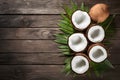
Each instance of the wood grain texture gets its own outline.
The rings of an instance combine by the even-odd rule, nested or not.
[[[58,33],[60,33],[62,32],[58,29],[60,28],[0,28],[0,39],[11,39],[16,40],[20,39],[25,40],[37,40],[35,39],[44,40],[49,40],[47,39],[51,40],[54,40],[55,38],[55,36],[54,35]],[[114,28],[116,29],[116,33],[115,34],[111,39],[119,40],[120,38],[120,34],[119,36],[120,32],[120,28]]]
[[[57,65],[64,64],[64,61],[65,57],[62,57],[64,56],[60,53],[38,53],[40,52],[36,53],[18,53],[20,52],[16,53],[11,53],[7,52],[9,53],[0,53],[0,65],[3,64],[15,64],[13,65],[17,64],[21,65],[25,64],[29,65],[28,64],[32,65],[33,64],[38,64],[36,65],[40,64],[43,65],[41,64],[46,65],[44,64],[48,65],[52,64],[53,65],[54,64],[55,65],[59,64]]]
[[[0,28],[58,28],[57,23],[58,25],[59,20],[62,19],[60,15],[0,15]],[[119,26],[120,24],[120,15],[118,14],[117,14],[114,20],[114,25],[115,23],[114,27],[119,28],[120,28]]]
[[[17,27],[22,28],[26,28],[24,27],[28,28],[33,27],[37,27],[42,28],[40,27],[45,28],[49,28],[53,27],[51,28],[57,27],[57,24],[60,19],[61,19],[60,15],[0,15],[0,29],[1,27],[4,28],[8,27],[12,28],[10,27],[15,28],[15,27],[19,28]]]
[[[64,75],[66,74],[61,72],[64,66],[64,61],[66,57],[62,55],[57,47],[59,45],[52,41],[56,38],[52,35],[60,32],[58,27],[57,25],[60,19],[61,19],[60,15],[61,13],[65,13],[63,9],[62,8],[62,4],[65,4],[70,5],[70,0],[13,0],[0,0],[0,80],[119,80],[120,76],[120,57],[119,59],[120,53],[120,46],[119,48],[120,40],[120,26],[119,28],[120,22],[120,1],[118,0],[73,0],[78,3],[79,7],[82,1],[83,2],[90,7],[95,4],[98,3],[105,3],[109,5],[111,15],[112,14],[117,14],[117,15],[114,22],[114,27],[116,28],[116,32],[115,36],[111,39],[112,45],[109,46],[109,51],[111,55],[107,58],[113,63],[115,67],[115,70],[111,70],[106,73],[105,73],[103,78],[96,78],[93,74],[92,78],[88,78],[83,76],[78,75],[77,77],[67,76]]]
[[[25,53],[21,52],[23,53],[17,52],[12,53],[14,52],[4,52],[6,53],[0,52],[0,65],[8,65],[6,64],[15,65],[59,65],[64,64],[64,60],[68,57],[63,56],[63,55],[62,53],[54,52],[56,53],[51,52],[50,54],[50,52],[46,53],[39,53],[41,52],[33,53],[27,53],[27,52]],[[111,62],[113,64],[118,65],[120,64],[119,60],[120,62],[120,57],[119,59],[120,54],[119,53],[111,52],[113,53],[109,53],[111,54],[108,58]]]
[[[0,39],[25,39],[23,40],[28,39],[33,39],[31,40],[40,39],[55,39],[55,36],[54,35],[61,32],[60,31],[58,28],[0,28]]]
[[[62,4],[64,4],[64,3],[69,5],[70,1],[71,0],[14,0],[16,1],[8,0],[0,0],[0,6],[1,4],[0,10],[0,14],[59,14],[64,12],[62,8]],[[118,13],[119,15],[120,9],[120,4],[119,6],[120,2],[117,0],[112,1],[114,0],[102,0],[98,1],[94,0],[90,1],[92,0],[75,0],[78,4],[79,5],[82,3],[80,2],[85,2],[86,4],[87,5],[91,7],[93,4],[99,3],[103,2],[101,3],[105,3],[109,5],[111,9],[110,10],[111,13]]]
[[[0,45],[1,43],[0,48],[1,46],[0,51],[1,52],[58,52],[57,44],[52,40],[0,40]]]
[[[59,45],[56,43],[52,40],[0,40],[0,52],[60,52],[57,47]],[[120,49],[119,45],[117,44],[120,44],[120,40],[111,40],[112,46],[110,46],[111,51],[114,51],[114,53],[118,53]]]
[[[62,80],[60,79],[65,80],[77,80],[81,79],[85,80],[83,79],[96,80],[114,80],[112,79],[116,80],[119,79],[120,73],[119,75],[120,71],[119,73],[120,69],[120,66],[115,66],[115,70],[111,70],[105,73],[107,74],[104,74],[104,78],[97,78],[93,76],[92,78],[82,77],[80,75],[76,77],[69,76],[65,76],[65,74],[60,71],[63,69],[63,65],[1,65],[0,68],[0,70],[1,68],[0,73],[3,73],[0,76],[1,80],[12,80],[10,79],[15,80]]]

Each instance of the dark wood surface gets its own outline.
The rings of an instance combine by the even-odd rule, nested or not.
[[[61,54],[57,47],[57,45],[59,45],[54,42],[55,37],[53,35],[60,32],[58,27],[57,24],[60,19],[61,19],[60,14],[64,12],[62,8],[62,4],[66,4],[68,5],[70,4],[70,0],[0,0],[0,80],[88,80],[86,79],[93,80],[119,80],[120,78],[120,1],[118,0],[75,0],[78,4],[79,5],[84,1],[86,5],[90,7],[95,4],[103,2],[109,5],[111,14],[116,14],[116,17],[114,21],[115,25],[116,33],[111,40],[112,44],[113,45],[109,46],[109,50],[111,55],[109,59],[113,64],[115,67],[115,69],[105,73],[103,77],[104,78],[97,78],[93,76],[92,78],[88,78],[83,76],[71,77],[73,76],[65,76],[65,75],[62,71],[64,64],[65,57]]]

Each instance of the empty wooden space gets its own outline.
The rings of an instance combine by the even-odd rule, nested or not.
[[[94,4],[103,2],[109,5],[111,14],[116,14],[116,17],[114,21],[116,32],[115,36],[111,39],[112,45],[113,46],[109,46],[110,55],[109,59],[113,64],[115,67],[115,69],[105,73],[103,77],[104,78],[97,78],[93,76],[92,78],[88,78],[83,76],[72,77],[71,75],[69,76],[65,76],[65,73],[61,73],[64,66],[64,61],[66,57],[62,55],[57,47],[57,45],[59,45],[54,42],[55,38],[53,34],[60,33],[60,31],[57,25],[57,24],[61,18],[60,15],[61,13],[65,13],[63,9],[62,8],[62,4],[66,4],[68,5],[70,4],[70,0],[0,0],[0,80],[79,80],[83,79],[83,80],[87,79],[92,80],[119,80],[120,76],[120,45],[119,47],[120,41],[120,1],[118,0],[75,0],[78,4],[79,5],[84,1],[86,5],[90,7]]]

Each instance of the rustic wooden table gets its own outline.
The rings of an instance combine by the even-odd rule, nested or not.
[[[64,12],[62,8],[61,7],[63,3],[65,3],[69,5],[69,0],[0,0],[0,80],[81,80],[81,77],[74,77],[68,76],[66,77],[64,73],[61,72],[62,69],[64,65],[64,61],[65,57],[61,56],[57,47],[57,45],[53,40],[56,38],[52,35],[59,32],[60,32],[57,25],[59,19],[60,20],[61,19],[60,14]],[[115,35],[111,41],[113,44],[110,51],[111,55],[110,60],[114,65],[116,70],[112,70],[108,72],[104,75],[103,79],[93,77],[93,78],[88,80],[119,80],[120,76],[120,24],[120,1],[118,0],[75,0],[78,4],[79,5],[84,1],[87,5],[91,6],[94,4],[102,2],[107,4],[110,6],[110,10],[111,14],[115,14],[117,15],[114,22],[115,24],[116,31],[117,31]],[[83,79],[87,79],[86,77],[82,77]]]

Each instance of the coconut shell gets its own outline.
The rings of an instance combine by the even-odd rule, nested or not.
[[[87,50],[89,42],[88,41],[86,37],[86,35],[85,35],[82,33],[80,33],[84,35],[88,43],[85,49],[81,51],[80,52],[83,52]],[[80,53],[78,52],[76,52],[71,49],[69,45],[68,46],[71,50],[73,53],[72,52],[73,55],[77,53]],[[71,35],[68,37],[67,44],[69,44],[69,38]],[[77,31],[77,33],[78,33],[78,32]],[[74,33],[73,32],[73,34],[74,34]]]
[[[72,24],[74,29],[81,32],[83,32],[88,28],[82,29],[80,29],[75,26],[72,21],[72,20],[71,18],[71,22]],[[74,11],[75,12],[78,10]],[[89,13],[88,15],[90,16]],[[91,23],[88,25],[89,26]],[[73,15],[73,14],[72,13],[72,15]]]
[[[87,52],[89,56],[89,54],[90,50],[95,46],[101,46],[105,49],[106,49],[107,53],[107,58],[108,56],[108,52],[106,48],[105,47],[102,43],[95,43],[97,44],[93,44],[89,47]],[[95,63],[97,63],[96,61]]]
[[[97,22],[98,23],[102,23],[103,22],[108,18],[109,14],[108,5],[101,3],[99,4],[97,4],[92,7],[89,12],[89,14],[93,21]]]
[[[89,29],[97,25],[98,24],[92,24],[87,28],[86,33],[85,35],[88,41],[92,43],[99,43],[97,42],[93,42],[88,39],[88,33]],[[105,37],[104,38],[101,42],[104,41]],[[102,28],[104,29],[103,26]]]
[[[89,57],[84,53],[75,53],[76,55],[74,56],[83,56],[89,61],[90,61]],[[80,75],[84,76],[87,72],[87,71],[83,74],[79,74],[75,72],[72,70],[73,72],[79,75]],[[88,71],[90,68],[90,62],[89,64],[89,68]],[[71,65],[70,64],[70,66],[71,66]]]
[[[76,56],[83,56],[88,59],[89,63],[90,62],[90,58],[84,53],[77,53]]]

